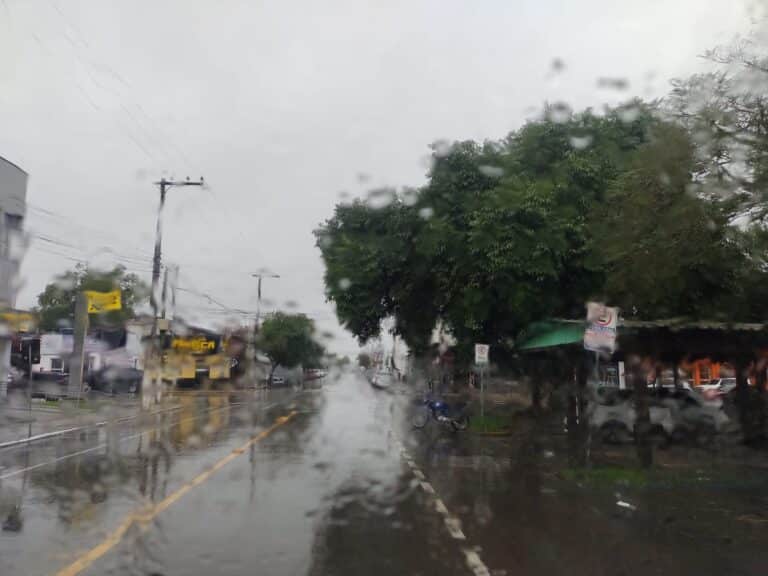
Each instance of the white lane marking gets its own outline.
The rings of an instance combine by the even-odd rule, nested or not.
[[[60,457],[7,473],[0,476],[0,481],[9,478],[52,464],[71,458],[106,448],[108,443],[102,443],[93,447],[67,454]],[[207,409],[192,417],[175,421],[160,427],[155,427],[132,434],[119,436],[117,440],[118,443],[139,437],[154,430],[160,430],[172,427],[180,423],[198,419],[202,414],[216,412],[228,409],[237,404],[233,404],[222,407]],[[268,405],[263,408],[267,409],[272,406]],[[272,404],[277,406],[277,402]],[[239,402],[237,405],[243,404]]]
[[[435,501],[435,509],[440,513],[447,516],[449,513],[444,503],[440,498],[436,498]]]
[[[106,420],[80,426],[52,431],[1,443],[0,444],[0,449],[8,448],[31,443],[37,441],[46,439],[75,432],[104,427],[113,424],[121,423],[134,420],[143,415],[138,413],[138,415],[118,418],[114,420]],[[152,416],[171,411],[177,411],[182,408],[177,406],[149,413],[147,416]]]
[[[430,483],[426,481],[421,481],[420,484],[421,488],[426,492],[433,495],[436,493],[435,490]]]
[[[100,445],[62,456],[58,458],[40,463],[2,475],[0,475],[0,480],[6,479],[23,473],[29,471],[61,461],[69,458],[85,454],[97,450],[103,449],[107,444],[100,444]]]
[[[466,537],[461,529],[461,523],[459,519],[454,517],[449,517],[444,518],[444,522],[449,532],[453,538],[462,540],[466,540]]]
[[[457,540],[466,541],[466,537],[461,528],[461,522],[458,518],[451,515],[441,498],[437,497],[434,487],[426,480],[426,476],[417,466],[405,448],[400,449],[401,456],[411,469],[414,475],[418,479],[420,487],[426,492],[434,496],[434,504],[436,511],[443,515],[444,523],[451,537]],[[467,548],[462,549],[464,554],[468,568],[472,571],[475,576],[490,576],[490,571],[484,563],[475,549]]]
[[[490,576],[490,571],[481,559],[477,552],[471,549],[463,549],[468,566],[476,576]]]

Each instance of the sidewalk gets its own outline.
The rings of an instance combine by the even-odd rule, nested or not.
[[[0,446],[6,443],[41,435],[78,428],[104,425],[107,421],[126,420],[137,417],[141,412],[139,398],[118,398],[95,395],[90,395],[78,404],[67,399],[56,402],[46,402],[35,398],[30,405],[25,395],[14,392],[0,402]],[[158,408],[158,410],[174,409],[176,404]]]

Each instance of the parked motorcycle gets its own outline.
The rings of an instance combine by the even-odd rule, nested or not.
[[[412,422],[413,427],[419,429],[424,428],[431,419],[444,426],[449,427],[454,431],[462,431],[467,429],[469,425],[469,418],[463,405],[451,405],[443,401],[437,400],[426,399],[413,417]]]

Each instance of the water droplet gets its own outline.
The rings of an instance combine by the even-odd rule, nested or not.
[[[478,170],[484,175],[491,178],[501,178],[504,174],[504,170],[500,167],[488,165],[479,166]]]
[[[427,220],[431,219],[434,214],[434,210],[430,207],[426,206],[428,207],[422,207],[418,212],[419,215],[422,219]]]
[[[545,108],[545,118],[555,123],[562,123],[566,122],[571,118],[572,112],[570,106],[563,102],[557,102]]]
[[[620,120],[625,123],[630,123],[635,121],[640,115],[640,111],[638,107],[634,106],[626,106],[618,110],[618,115]]]
[[[592,142],[594,138],[590,135],[586,135],[584,136],[572,136],[570,139],[570,143],[573,148],[577,150],[582,150],[588,147]]]
[[[434,142],[431,146],[433,150],[436,157],[444,157],[449,155],[452,151],[453,147],[453,143],[445,139],[441,139]]]
[[[349,289],[350,288],[352,283],[351,283],[350,279],[346,278],[342,278],[339,282],[338,284],[340,289],[345,291]]]
[[[597,84],[598,88],[605,89],[609,89],[623,91],[629,89],[629,83],[627,79],[618,77],[602,77],[597,79]]]
[[[407,206],[411,206],[415,205],[418,200],[418,190],[412,188],[408,188],[403,191],[401,195],[403,204]]]
[[[553,73],[560,73],[565,70],[566,66],[564,61],[561,58],[557,57],[552,60],[550,67]]]
[[[383,188],[381,189],[376,189],[369,192],[367,197],[367,201],[370,206],[375,209],[379,209],[387,207],[396,200],[396,195],[395,191],[389,188]]]

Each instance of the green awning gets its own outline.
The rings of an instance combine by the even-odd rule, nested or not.
[[[576,321],[572,322],[564,321],[544,321],[532,324],[525,332],[519,340],[516,348],[520,351],[532,351],[554,347],[582,343],[584,334],[584,322]]]

